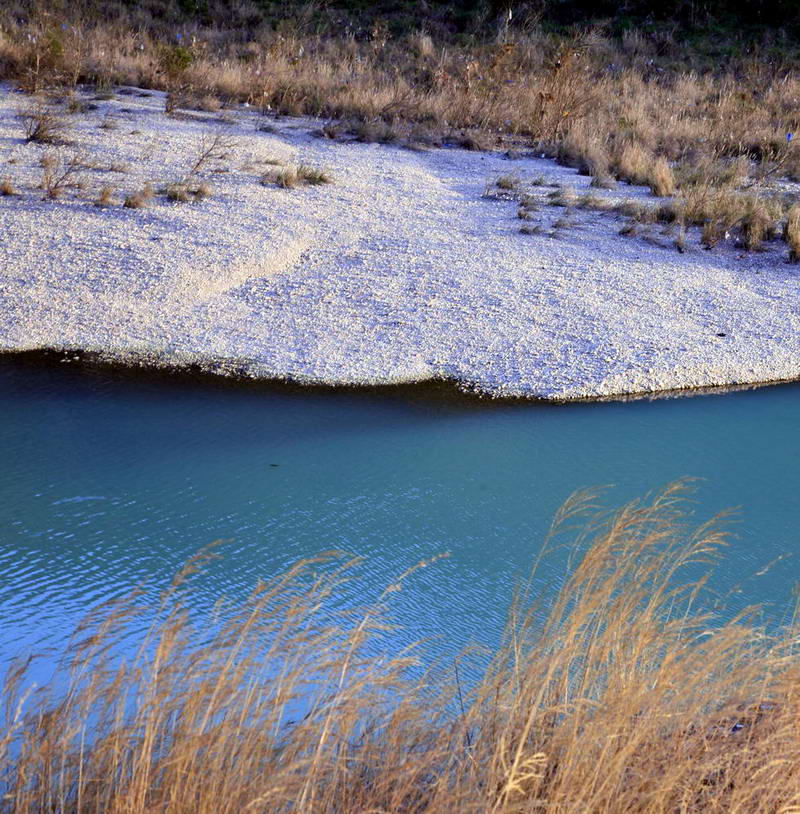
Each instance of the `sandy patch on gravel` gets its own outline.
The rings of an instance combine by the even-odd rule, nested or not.
[[[24,142],[18,113],[26,98],[0,88],[0,177],[9,177],[20,194],[0,199],[0,351],[70,348],[99,353],[107,358],[167,365],[197,364],[223,373],[334,384],[373,384],[445,378],[490,394],[569,399],[800,378],[800,315],[797,267],[787,264],[780,243],[756,255],[727,246],[704,252],[690,234],[690,251],[680,255],[666,238],[621,238],[619,216],[577,211],[563,222],[564,209],[548,206],[542,180],[587,190],[589,179],[547,160],[445,149],[422,152],[378,145],[334,142],[311,135],[318,122],[292,119],[268,120],[246,108],[220,114],[165,115],[163,94],[124,89],[111,100],[93,100],[94,109],[72,116],[71,145],[55,148]],[[219,131],[235,142],[226,157],[206,165],[197,176],[214,189],[209,200],[176,204],[160,194],[146,209],[123,209],[121,200],[150,181],[158,190],[188,172],[204,138]],[[511,172],[524,184],[539,180],[541,234],[521,234],[515,201],[483,196],[488,183]],[[42,154],[82,155],[90,165],[79,172],[83,186],[54,201],[42,200]],[[284,189],[258,182],[273,160],[326,168],[333,184]],[[116,204],[103,209],[92,204],[101,186],[114,185]],[[614,198],[646,197],[646,190],[622,187],[601,194]]]

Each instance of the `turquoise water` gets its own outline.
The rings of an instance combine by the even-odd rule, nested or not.
[[[49,658],[89,608],[144,581],[154,596],[184,562],[204,544],[225,537],[222,555],[195,584],[191,601],[207,606],[221,594],[235,597],[302,557],[337,548],[366,557],[356,600],[372,600],[405,569],[420,560],[447,551],[452,556],[416,573],[393,599],[394,617],[405,628],[393,635],[392,646],[426,637],[430,654],[445,658],[469,643],[493,645],[499,637],[515,580],[525,577],[555,510],[576,488],[613,483],[606,500],[614,505],[684,476],[702,477],[695,505],[698,521],[730,506],[742,506],[730,548],[711,586],[730,608],[762,601],[771,620],[787,614],[800,567],[797,556],[800,507],[800,386],[788,385],[755,391],[648,402],[547,406],[535,404],[497,405],[400,394],[293,392],[221,387],[167,380],[141,380],[69,368],[40,368],[2,362],[0,370],[0,666],[12,656],[35,651],[46,655],[37,668],[46,673]],[[545,564],[536,586],[545,594],[559,584],[564,566],[557,558]],[[765,565],[787,554],[763,574]]]

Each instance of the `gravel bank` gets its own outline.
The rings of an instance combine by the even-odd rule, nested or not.
[[[540,234],[521,234],[514,201],[484,196],[488,183],[511,172],[523,182],[572,184],[580,193],[590,180],[540,157],[517,159],[456,149],[417,151],[371,144],[334,142],[311,135],[316,123],[306,120],[268,120],[247,109],[165,116],[163,95],[127,89],[71,117],[69,144],[55,147],[24,142],[18,111],[27,100],[6,88],[0,90],[0,176],[9,177],[19,194],[0,198],[0,351],[77,348],[123,362],[200,366],[216,371],[328,384],[381,384],[443,378],[489,394],[564,399],[589,398],[800,378],[800,312],[797,267],[785,263],[781,245],[749,255],[730,246],[703,252],[690,234],[690,250],[679,254],[665,237],[623,238],[616,215],[540,207]],[[209,135],[222,131],[231,142],[225,157],[206,164],[197,175],[213,189],[205,201],[177,204],[160,195],[145,209],[123,208],[121,199],[150,181],[158,189],[185,176]],[[83,185],[50,202],[37,187],[44,154],[57,161],[80,155],[84,165],[76,176]],[[286,189],[258,182],[274,161],[325,167],[334,183]],[[98,207],[93,202],[103,184],[116,187],[114,206]],[[602,194],[615,198],[645,197],[645,190],[623,187]]]

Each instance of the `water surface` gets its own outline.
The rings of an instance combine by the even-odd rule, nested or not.
[[[788,385],[747,392],[648,402],[562,405],[485,405],[388,393],[286,392],[123,377],[106,372],[32,367],[0,362],[0,666],[14,654],[56,651],[88,608],[143,581],[154,596],[185,561],[203,545],[224,537],[223,555],[193,587],[192,602],[206,606],[220,595],[241,596],[260,578],[276,574],[300,558],[335,548],[365,556],[357,600],[370,600],[415,562],[446,551],[452,556],[416,573],[393,599],[396,619],[404,626],[392,645],[428,637],[428,652],[446,658],[470,642],[491,646],[498,640],[514,582],[526,575],[557,507],[577,488],[613,483],[607,501],[619,503],[684,476],[702,477],[695,508],[700,521],[731,505],[743,507],[733,541],[712,586],[730,608],[761,601],[778,621],[789,611],[800,562],[797,557],[800,510],[800,386]],[[564,565],[557,557],[542,569],[537,585],[545,593],[559,585]]]

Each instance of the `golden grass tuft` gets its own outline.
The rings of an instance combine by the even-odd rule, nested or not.
[[[651,152],[638,143],[634,144],[624,144],[619,154],[613,162],[614,171],[621,179],[635,185],[648,185],[651,177],[651,170],[655,159]]]
[[[672,196],[675,192],[675,180],[672,168],[667,160],[663,156],[656,159],[655,160],[649,170],[647,182],[652,192],[655,196],[662,197]]]
[[[0,196],[9,197],[18,194],[13,182],[9,177],[4,177],[0,183]]]
[[[303,185],[310,185],[314,186],[332,183],[332,177],[324,170],[303,164],[275,169],[264,174],[261,178],[262,185],[276,185],[281,188],[290,189]]]
[[[203,561],[194,560],[152,611],[139,594],[97,610],[77,632],[54,687],[31,692],[23,662],[8,669],[0,709],[0,806],[8,811],[212,813],[292,811],[321,812],[451,812],[598,811],[630,812],[791,811],[800,797],[800,736],[797,725],[800,679],[795,627],[769,634],[746,612],[724,622],[703,611],[705,575],[725,541],[716,523],[691,529],[678,486],[612,513],[598,513],[593,494],[576,495],[558,514],[550,543],[569,542],[573,553],[562,588],[546,608],[537,603],[533,579],[515,595],[504,641],[477,683],[468,689],[454,677],[418,670],[414,650],[387,654],[387,603],[403,578],[362,611],[336,609],[341,581],[353,579],[356,562],[333,566],[325,557],[299,564],[284,575],[259,585],[241,606],[218,606],[213,620],[195,619],[186,609],[187,574]],[[115,646],[138,635],[139,647],[128,663],[114,661]]]
[[[101,208],[107,207],[113,205],[114,201],[114,187],[110,185],[104,185],[100,190],[94,202],[94,205]]]
[[[152,184],[146,183],[142,189],[130,194],[125,197],[123,204],[124,208],[137,209],[144,208],[150,204],[154,198],[155,192]]]
[[[783,236],[785,241],[789,247],[789,256],[790,262],[800,262],[800,204],[795,203],[788,211],[784,227]]]

